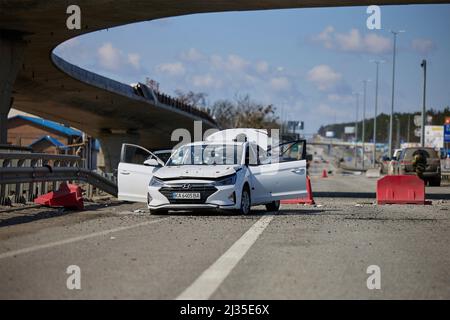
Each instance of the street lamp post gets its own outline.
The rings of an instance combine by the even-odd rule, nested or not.
[[[375,98],[375,103],[374,118],[373,139],[374,148],[373,151],[373,166],[375,169],[376,159],[376,153],[377,133],[377,125],[378,105],[378,101],[379,81],[379,64],[385,62],[382,60],[374,60],[376,61],[372,61],[376,64],[376,77]]]
[[[427,67],[427,61],[425,60],[423,60],[421,66],[422,67],[424,71],[423,84],[423,99],[422,118],[421,138],[421,146],[424,147],[425,147],[425,127],[426,107],[426,87]]]
[[[402,30],[398,31],[395,31],[391,30],[391,34],[392,33],[394,37],[393,50],[393,63],[392,84],[392,95],[391,112],[390,116],[389,137],[389,158],[392,158],[393,132],[393,118],[394,108],[395,86],[395,77],[396,55],[396,46],[397,36],[399,33],[406,32]]]
[[[359,111],[359,93],[354,93],[354,94],[356,97],[356,111],[355,130],[355,146],[354,150],[355,166],[355,170],[357,167],[357,155],[358,133],[358,129]]]
[[[362,129],[362,169],[364,170],[365,150],[365,126],[366,108],[366,104],[367,86],[367,82],[371,81],[369,80],[363,80],[363,85],[364,89],[363,94],[364,94],[363,103],[363,110]]]

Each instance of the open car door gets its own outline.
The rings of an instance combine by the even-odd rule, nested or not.
[[[150,151],[142,147],[131,144],[123,144],[122,146],[120,162],[118,168],[118,199],[121,200],[136,202],[147,202],[147,189],[154,172],[164,165],[164,163]]]
[[[261,190],[257,194],[256,202],[261,203],[307,196],[306,183],[307,168],[306,151],[306,140],[299,140],[286,143],[269,149],[266,156],[261,156],[259,149],[257,153],[258,164],[249,167],[253,176],[254,185]]]

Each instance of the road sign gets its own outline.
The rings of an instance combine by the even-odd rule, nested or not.
[[[444,126],[444,142],[449,143],[450,143],[450,121],[449,122],[449,123]],[[450,118],[448,119],[450,120]]]
[[[422,125],[422,116],[420,115],[415,115],[414,118],[414,123],[416,127],[421,127]],[[431,124],[432,122],[433,117],[431,116],[427,116],[426,123]]]
[[[444,146],[444,126],[425,126],[425,147],[429,147],[437,149],[443,148]]]
[[[329,138],[334,138],[335,134],[334,131],[327,131],[326,133],[326,137]]]
[[[414,132],[415,136],[417,137],[421,137],[422,133],[421,135],[421,128],[416,128]]]
[[[345,134],[354,134],[355,132],[355,127],[351,126],[353,127],[345,127]]]

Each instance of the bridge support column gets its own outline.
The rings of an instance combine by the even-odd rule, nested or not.
[[[24,51],[25,47],[25,43],[20,36],[0,31],[0,144],[7,144],[7,120],[9,112],[12,106],[12,96],[13,86],[23,60]]]
[[[121,147],[123,143],[139,144],[139,134],[114,134],[110,133],[108,134],[103,134],[98,137],[99,139],[104,157],[105,165],[105,171],[109,173],[113,173],[117,170],[120,159]]]

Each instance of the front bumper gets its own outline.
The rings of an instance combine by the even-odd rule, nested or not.
[[[186,210],[209,209],[231,210],[240,208],[239,207],[236,200],[238,196],[236,193],[234,184],[229,186],[215,186],[215,191],[206,195],[208,196],[204,198],[202,193],[202,199],[197,201],[187,200],[178,200],[170,199],[170,193],[168,192],[161,193],[162,188],[149,186],[148,189],[149,200],[147,204],[149,209],[154,210],[162,209],[163,210]],[[173,192],[179,192],[176,188]],[[195,190],[188,192],[196,192]]]

